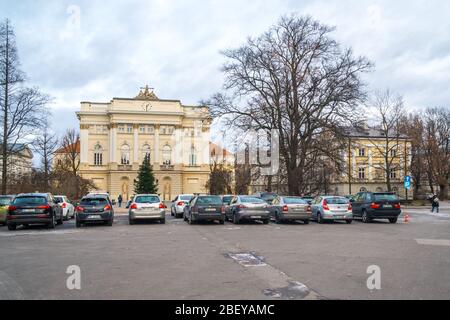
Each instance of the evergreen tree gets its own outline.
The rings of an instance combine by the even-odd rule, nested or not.
[[[156,183],[152,168],[150,161],[149,155],[146,155],[141,166],[140,167],[137,178],[134,183],[134,190],[135,194],[156,194],[158,189]]]

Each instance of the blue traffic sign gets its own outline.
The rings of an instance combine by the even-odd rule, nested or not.
[[[411,176],[407,175],[409,176],[405,176],[404,179],[404,188],[409,190],[411,187]]]

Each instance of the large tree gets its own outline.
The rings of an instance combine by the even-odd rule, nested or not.
[[[15,39],[15,35],[9,20],[5,20],[0,26],[0,121],[2,125],[2,129],[0,133],[1,149],[2,179],[1,191],[3,195],[7,192],[8,178],[8,157],[18,142],[26,140],[40,126],[43,115],[45,115],[45,107],[49,99],[48,96],[41,94],[37,88],[26,88],[24,85],[25,77],[24,73],[20,70],[20,66]]]
[[[150,159],[149,155],[146,155],[139,169],[137,178],[134,182],[134,192],[137,194],[156,194],[158,190],[154,175],[153,173],[152,166],[150,163]]]
[[[42,127],[39,129],[38,134],[34,141],[33,145],[36,152],[40,157],[41,164],[42,170],[42,176],[44,184],[47,188],[50,187],[50,178],[54,153],[58,146],[58,140],[55,134],[51,131],[49,121],[42,121]]]
[[[325,155],[336,162],[340,160],[339,154],[345,140],[339,138],[346,126],[355,121],[357,107],[365,98],[361,73],[371,70],[371,64],[365,57],[354,57],[351,49],[343,49],[331,36],[332,28],[308,17],[289,16],[281,18],[279,22],[259,37],[248,39],[247,43],[236,49],[231,49],[224,52],[227,61],[222,69],[225,75],[225,92],[216,94],[209,102],[213,115],[227,119],[227,125],[246,130],[252,129],[265,131],[269,138],[273,129],[278,132],[280,156],[286,171],[289,194],[299,194],[304,192],[307,182],[306,177],[315,167],[316,161]],[[323,137],[328,137],[327,143],[323,143]]]

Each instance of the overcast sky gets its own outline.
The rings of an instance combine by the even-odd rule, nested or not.
[[[9,18],[15,28],[22,67],[31,83],[53,97],[54,128],[59,135],[68,127],[79,127],[75,113],[81,100],[108,101],[113,97],[134,97],[142,85],[149,84],[160,98],[178,99],[187,104],[196,104],[220,89],[223,79],[220,69],[223,62],[220,50],[239,46],[250,36],[258,36],[285,14],[311,15],[322,22],[337,27],[334,36],[345,46],[351,46],[357,55],[365,55],[375,63],[375,71],[366,77],[372,91],[388,88],[404,96],[407,107],[418,109],[430,106],[450,106],[450,1],[425,1],[307,0],[265,0],[261,1],[221,0],[198,1],[188,0],[94,1],[28,0],[12,1],[0,0],[0,18]]]

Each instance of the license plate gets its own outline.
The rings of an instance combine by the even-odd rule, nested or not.
[[[217,210],[214,208],[206,208],[205,211],[210,212],[214,212]]]
[[[95,220],[96,219],[100,219],[100,216],[96,215],[90,215],[86,218],[88,219],[91,219]]]
[[[382,207],[387,208],[392,208],[392,205],[385,205]]]
[[[22,209],[22,212],[27,213],[33,212],[36,210],[32,209]]]
[[[336,216],[336,218],[341,219],[345,217],[346,216]]]
[[[252,219],[259,219],[262,217],[260,216],[251,216]]]

